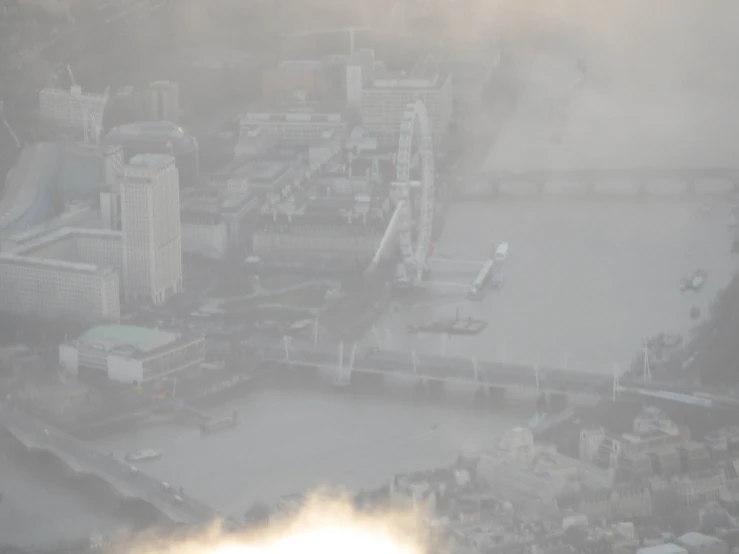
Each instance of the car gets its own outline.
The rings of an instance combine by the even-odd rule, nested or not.
[[[492,276],[492,278],[490,284],[490,288],[492,289],[496,289],[498,290],[503,288],[504,283],[504,279],[502,275],[497,273]]]
[[[137,462],[150,461],[158,459],[163,456],[163,451],[155,449],[139,449],[139,450],[126,454],[125,457],[126,461],[131,462]]]

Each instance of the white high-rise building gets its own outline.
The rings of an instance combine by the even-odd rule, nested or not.
[[[156,121],[167,121],[174,122],[178,121],[180,113],[179,102],[179,89],[177,83],[165,81],[156,81],[149,84],[149,105],[151,118]]]
[[[381,144],[397,146],[400,127],[409,103],[419,99],[425,104],[432,129],[434,145],[439,146],[443,143],[452,120],[453,108],[453,88],[451,76],[447,74],[437,74],[431,78],[405,77],[376,79],[361,88],[361,107],[362,125],[368,134],[377,138]]]
[[[127,300],[141,300],[161,304],[174,294],[182,290],[182,259],[179,188],[178,174],[174,157],[163,154],[140,154],[131,158],[124,170],[124,177],[121,189],[121,217],[123,236],[124,295]]]

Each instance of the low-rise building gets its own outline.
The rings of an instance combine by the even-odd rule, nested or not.
[[[43,88],[39,93],[39,109],[42,116],[61,125],[79,129],[83,129],[86,125],[90,125],[93,121],[102,122],[103,111],[107,102],[107,95],[90,93],[83,93],[80,86],[72,86],[69,90],[53,88]]]
[[[252,237],[252,251],[266,265],[310,269],[356,270],[366,268],[376,253],[391,217],[391,207],[388,198],[348,195],[328,197],[315,197],[308,191],[302,193],[302,202],[291,202],[289,206],[276,204],[272,211],[262,214]]]
[[[648,484],[633,485],[629,484],[610,489],[605,489],[593,491],[583,491],[580,496],[578,507],[579,512],[587,514],[591,517],[602,518],[620,518],[645,517],[651,515],[653,510],[652,494]]]
[[[681,546],[677,545],[673,543],[662,544],[638,549],[636,554],[688,554],[687,550]]]
[[[28,241],[15,249],[0,255],[0,309],[18,314],[33,314],[45,317],[71,317],[97,321],[103,320],[118,321],[120,317],[120,276],[122,268],[121,232],[81,228],[62,228]]]
[[[230,190],[223,186],[212,186],[188,195],[183,200],[181,206],[181,224],[183,239],[183,252],[218,258],[222,258],[229,250],[251,244],[251,233],[258,224],[260,209],[262,202],[257,194],[236,190]]]
[[[205,338],[196,336],[188,336],[160,330],[128,325],[101,325],[88,330],[76,340],[64,343],[59,346],[59,361],[61,366],[70,373],[86,377],[98,378],[104,377],[117,382],[143,384],[175,373],[198,368],[205,360]]]
[[[681,546],[687,550],[689,554],[728,554],[729,549],[727,543],[721,539],[716,537],[710,536],[697,532],[689,532],[679,537],[676,542]]]
[[[722,491],[726,485],[726,477],[722,470],[710,470],[688,474],[677,477],[670,482],[670,490],[676,495],[680,506],[698,506],[710,500],[718,500]]]
[[[259,129],[268,135],[274,137],[280,144],[308,146],[327,132],[332,133],[343,133],[346,129],[346,125],[341,114],[337,112],[319,111],[318,109],[306,106],[287,109],[267,109],[250,111],[240,122],[240,136],[250,137],[254,130]]]
[[[397,145],[401,123],[405,116],[405,112],[409,104],[420,99],[426,107],[435,145],[439,146],[443,144],[452,120],[453,106],[453,88],[451,76],[447,73],[427,77],[398,75],[394,77],[377,78],[362,88],[361,110],[362,126],[372,136],[376,137],[381,144]]]

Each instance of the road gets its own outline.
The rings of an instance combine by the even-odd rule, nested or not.
[[[183,492],[170,487],[139,470],[131,471],[131,466],[115,458],[92,449],[83,442],[25,414],[7,405],[0,403],[0,422],[9,432],[30,449],[44,450],[58,457],[77,473],[95,475],[109,483],[117,492],[127,498],[134,498],[142,500],[152,505],[176,523],[197,524],[208,522],[217,516],[216,512]]]

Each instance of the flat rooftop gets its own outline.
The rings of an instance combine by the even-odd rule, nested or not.
[[[164,167],[174,162],[174,157],[166,154],[150,153],[138,154],[131,157],[127,165],[136,167],[155,168],[159,168]]]
[[[122,238],[122,232],[114,230],[76,227],[63,227],[42,235],[21,245],[12,252],[16,255],[27,255],[31,256],[36,250],[43,249],[61,241],[70,240],[79,237],[90,237],[120,241]]]
[[[140,352],[149,352],[178,340],[176,334],[158,329],[129,325],[99,325],[88,330],[80,336],[80,341],[90,343],[103,343],[110,348],[129,346]]]
[[[449,74],[445,72],[443,73],[438,73],[432,76],[423,77],[419,76],[406,76],[402,75],[390,76],[374,79],[369,85],[364,87],[365,90],[382,89],[437,89],[442,87],[448,79]]]

